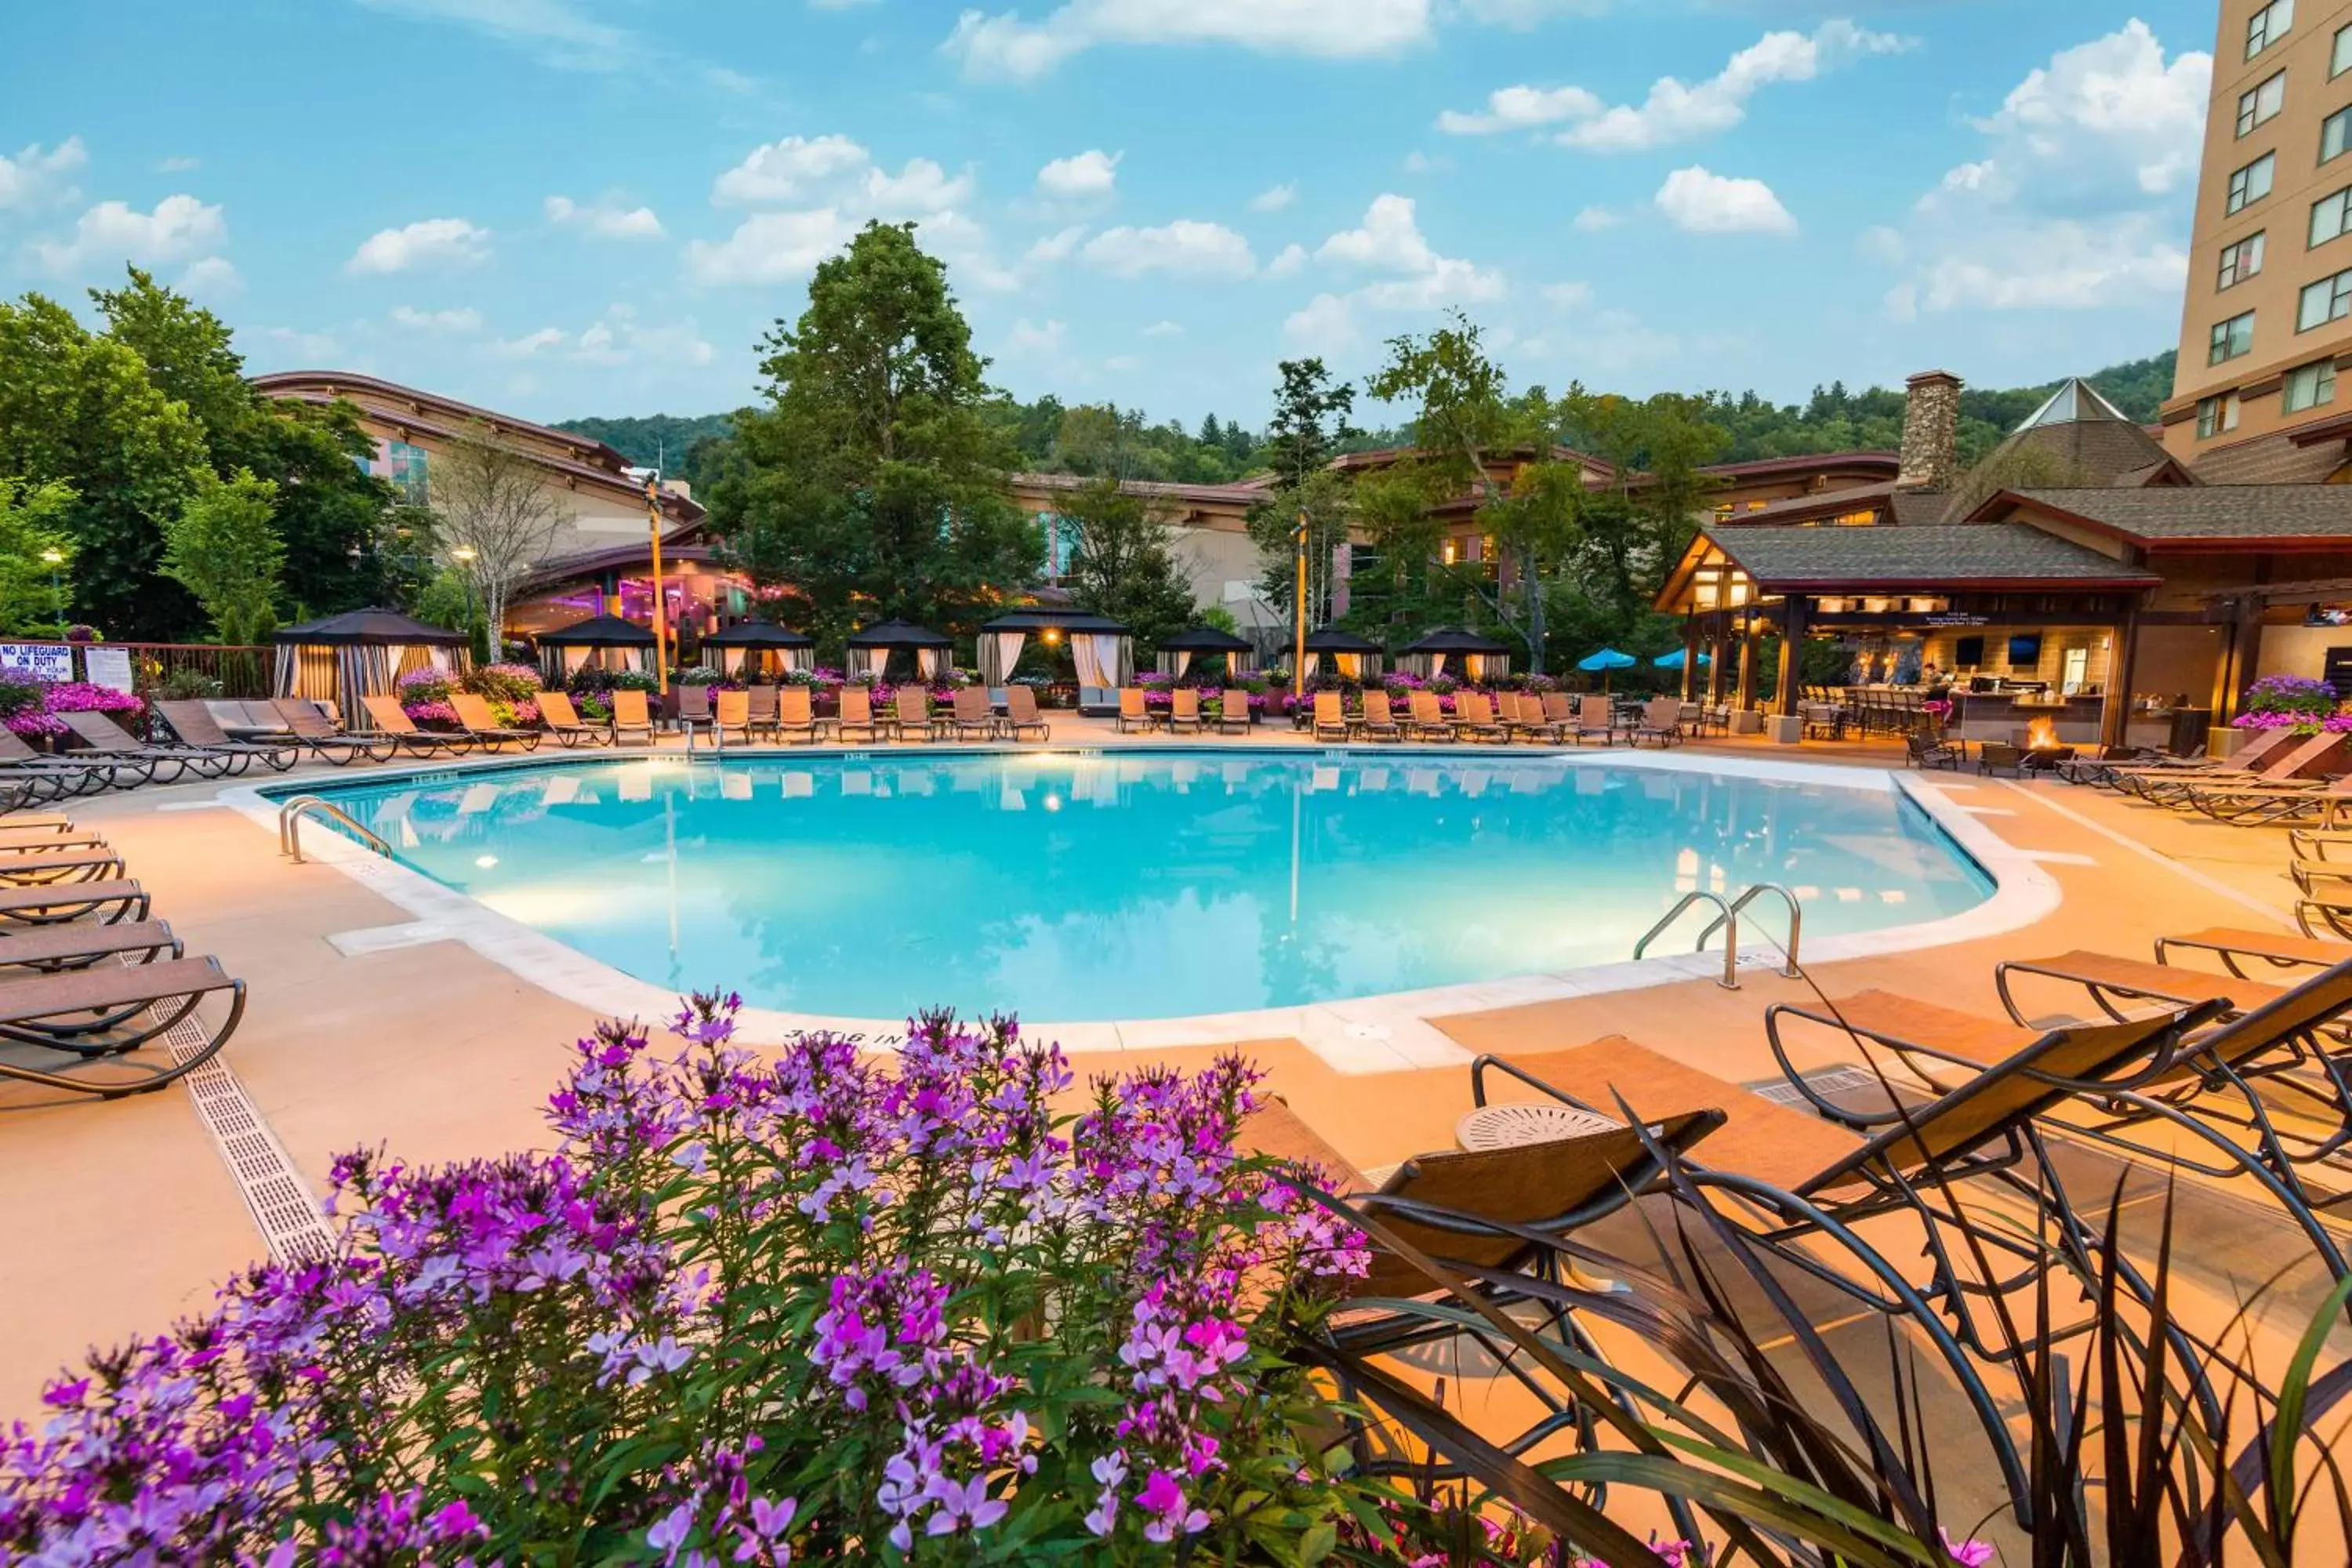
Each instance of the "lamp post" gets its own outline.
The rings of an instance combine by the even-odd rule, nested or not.
[[[1304,648],[1307,606],[1307,570],[1308,513],[1301,507],[1294,533],[1295,553],[1295,594],[1293,683],[1294,707],[1304,695],[1305,686]]]
[[[466,586],[466,604],[469,628],[477,613],[475,604],[475,584],[472,564],[478,557],[478,551],[470,545],[458,545],[451,551],[452,559],[458,563]]]
[[[53,614],[58,624],[61,635],[64,628],[60,568],[66,557],[61,552],[53,547],[42,551],[40,559],[49,566],[52,584]]]
[[[650,563],[653,581],[652,618],[656,647],[656,695],[666,693],[667,689],[667,646],[661,547],[661,508],[657,475],[649,474],[646,482],[650,542]]]

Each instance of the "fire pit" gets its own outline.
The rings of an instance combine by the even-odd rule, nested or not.
[[[2020,772],[2052,773],[2062,763],[2073,760],[2075,754],[2074,748],[2061,743],[2058,739],[2055,720],[2046,716],[2032,719],[2022,738]]]

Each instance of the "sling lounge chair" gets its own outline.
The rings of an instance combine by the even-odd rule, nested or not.
[[[87,968],[113,957],[142,963],[182,956],[184,948],[167,924],[158,921],[112,923],[62,922],[0,935],[0,976],[9,976],[17,969],[57,971]]]
[[[928,742],[941,740],[951,728],[951,723],[938,719],[931,713],[929,693],[919,686],[901,686],[895,694],[895,737],[901,742],[919,741]]]
[[[520,744],[525,751],[535,751],[541,743],[541,731],[502,726],[485,699],[478,694],[457,692],[447,699],[465,733],[478,743],[496,751],[507,743]]]
[[[2233,826],[2276,826],[2295,823],[2315,823],[2324,828],[2336,825],[2340,812],[2352,805],[2352,773],[2325,782],[2216,784],[2209,787],[2189,786],[2171,794],[2160,803],[2178,808],[2185,807]]]
[[[880,741],[889,729],[887,721],[877,720],[873,711],[870,688],[860,685],[845,685],[839,691],[839,716],[835,724],[836,734],[844,742],[849,741],[855,731],[869,742]]]
[[[824,722],[814,715],[810,689],[804,686],[794,685],[780,688],[777,696],[778,706],[775,728],[779,740],[795,740],[814,744],[821,737]]]
[[[9,922],[35,925],[58,924],[103,913],[100,924],[146,920],[151,909],[150,897],[135,880],[108,880],[54,884],[17,888],[0,888],[0,929]]]
[[[119,855],[109,847],[88,847],[45,852],[0,855],[0,884],[13,886],[47,885],[64,882],[90,882],[113,880],[124,868]]]
[[[536,703],[541,722],[561,745],[569,748],[585,744],[612,744],[613,733],[611,723],[591,724],[583,720],[567,692],[543,689],[536,695]]]
[[[1377,742],[1392,743],[1402,742],[1404,737],[1403,728],[1394,716],[1389,693],[1381,689],[1368,689],[1362,695],[1363,713],[1356,727],[1360,737]]]
[[[1345,713],[1342,693],[1335,691],[1319,691],[1314,694],[1313,707],[1312,739],[1319,740],[1330,739],[1344,742],[1350,738],[1351,731]]]
[[[1171,705],[1166,722],[1170,734],[1183,731],[1199,734],[1203,726],[1198,689],[1194,688],[1178,688],[1171,691]]]
[[[1435,742],[1452,742],[1456,736],[1455,725],[1446,718],[1436,694],[1424,690],[1415,690],[1409,693],[1408,703],[1410,717],[1406,729],[1408,739]]]
[[[1641,718],[1633,729],[1632,739],[1636,746],[1644,739],[1654,740],[1662,749],[1678,743],[1681,739],[1681,704],[1678,699],[1662,698],[1652,700],[1643,706]]]
[[[391,759],[400,748],[389,741],[349,734],[335,727],[314,703],[303,698],[277,699],[271,705],[293,738],[293,742],[318,759],[340,767],[360,760],[374,763]]]
[[[988,693],[985,688],[976,686],[958,689],[952,695],[948,722],[955,739],[985,742],[998,738],[1001,727],[990,706]]]
[[[722,689],[715,693],[712,727],[715,737],[722,747],[729,733],[739,735],[745,745],[751,744],[752,726],[749,691]]]
[[[1596,736],[1604,744],[1612,744],[1620,728],[1613,701],[1606,695],[1586,695],[1580,699],[1574,734],[1579,743]]]
[[[1004,721],[1004,732],[1016,742],[1027,735],[1042,742],[1050,740],[1050,726],[1040,715],[1034,688],[1014,683],[1006,688],[1006,716]]]
[[[774,738],[779,734],[779,689],[774,684],[761,683],[747,687],[748,737],[764,732]]]
[[[109,964],[0,984],[0,1037],[79,1058],[81,1068],[102,1063],[120,1070],[102,1076],[85,1076],[71,1063],[52,1070],[0,1058],[0,1078],[109,1099],[158,1089],[197,1069],[223,1048],[240,1023],[247,995],[244,982],[226,975],[215,958],[206,957],[129,965]],[[226,1015],[196,1048],[175,1060],[135,1069],[119,1060],[194,1015],[205,998],[225,991],[230,996]]]
[[[1463,691],[1455,696],[1456,730],[1461,736],[1474,742],[1499,744],[1507,742],[1510,733],[1505,725],[1497,721],[1491,703],[1485,694]]]
[[[397,748],[422,756],[455,754],[469,749],[475,743],[466,734],[423,731],[409,718],[395,697],[385,695],[367,695],[361,700],[374,729],[373,733]]]
[[[690,750],[694,732],[698,728],[709,726],[713,720],[710,687],[698,683],[691,683],[673,682],[670,692],[674,700],[676,724],[688,739]]]
[[[11,781],[28,785],[40,799],[55,800],[69,795],[91,794],[102,789],[135,787],[152,779],[153,765],[129,759],[118,761],[88,754],[70,758],[35,752],[20,735],[0,724],[0,764]]]
[[[1160,724],[1160,718],[1151,713],[1147,705],[1147,695],[1141,688],[1123,687],[1118,690],[1118,710],[1114,720],[1115,732],[1148,731]]]
[[[1561,725],[1546,718],[1542,700],[1535,694],[1505,692],[1497,695],[1498,717],[1512,738],[1535,743],[1558,744],[1564,742],[1565,731]]]
[[[152,703],[171,729],[174,737],[184,745],[224,754],[242,755],[281,773],[290,769],[301,755],[300,747],[290,742],[244,742],[231,737],[221,726],[204,701],[192,700],[162,700]]]
[[[1247,733],[1252,727],[1250,694],[1246,689],[1228,688],[1222,692],[1217,721],[1220,734]]]
[[[625,734],[642,734],[648,747],[655,743],[656,727],[646,692],[615,688],[607,694],[613,715],[614,742],[616,746]]]
[[[2265,752],[2258,764],[2116,773],[2116,781],[2126,792],[2158,804],[2178,803],[2185,791],[2237,785],[2291,784],[2301,779],[2315,781],[2330,773],[2340,772],[2346,738],[2339,734],[2325,733],[2294,739],[2294,743]]]
[[[215,778],[243,771],[249,759],[239,755],[210,752],[197,748],[151,745],[136,741],[107,714],[95,711],[77,711],[58,714],[80,746],[110,759],[141,761],[174,770],[169,774],[156,773],[154,782],[170,784],[192,770],[202,776]]]
[[[2188,756],[2157,756],[2128,763],[2099,764],[2093,781],[2132,794],[2134,784],[2140,776],[2199,773],[2251,772],[2294,744],[2297,738],[2290,727],[2255,731],[2230,760],[2212,759],[2200,752]]]

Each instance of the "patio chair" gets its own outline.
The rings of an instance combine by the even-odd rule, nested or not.
[[[0,1037],[78,1058],[81,1066],[113,1061],[155,1039],[194,1013],[205,997],[226,991],[230,998],[226,1015],[197,1047],[163,1063],[109,1077],[82,1077],[69,1065],[52,1071],[0,1059],[0,1078],[108,1099],[159,1089],[201,1068],[224,1047],[240,1023],[247,995],[244,982],[228,976],[213,957],[130,965],[110,964],[18,980],[0,986]]]
[[[1678,699],[1663,698],[1653,700],[1644,704],[1632,734],[1633,744],[1638,745],[1645,738],[1655,742],[1662,749],[1678,743],[1681,739],[1681,704]]]
[[[165,922],[142,921],[110,923],[61,922],[0,935],[0,971],[31,970],[51,972],[88,968],[110,959],[142,964],[183,956],[184,947]]]
[[[773,684],[762,683],[750,686],[747,689],[747,737],[764,732],[775,738],[779,732],[779,689]]]
[[[105,911],[98,924],[145,921],[151,910],[151,898],[136,881],[119,880],[0,889],[0,930],[9,921],[39,926],[79,921]]]
[[[0,883],[10,886],[49,885],[59,883],[113,880],[125,868],[118,853],[110,847],[98,847],[16,853],[0,854]]]
[[[1049,741],[1051,736],[1050,725],[1041,717],[1034,688],[1017,683],[1006,687],[1006,715],[1004,721],[1004,732],[1017,742],[1026,734],[1039,741]]]
[[[1251,695],[1246,689],[1229,688],[1222,692],[1217,725],[1220,733],[1247,733],[1252,726]]]
[[[1316,740],[1331,739],[1344,742],[1350,738],[1351,730],[1345,712],[1342,694],[1336,691],[1318,691],[1314,694],[1311,736]]]
[[[1619,730],[1614,703],[1608,695],[1587,695],[1580,698],[1573,735],[1579,743],[1596,736],[1605,744],[1612,743]]]
[[[2234,785],[2290,784],[2300,779],[2314,779],[2343,769],[2330,765],[2341,758],[2344,737],[2335,734],[2299,736],[2286,731],[2284,739],[2264,746],[2247,748],[2234,763],[2147,769],[2126,768],[2113,770],[2113,782],[2126,793],[2159,804],[2177,799],[2185,790]]]
[[[368,695],[361,699],[374,732],[398,750],[405,750],[422,756],[454,754],[471,749],[474,741],[465,734],[424,731],[405,712],[396,698],[389,695]]]
[[[541,741],[541,731],[501,725],[485,698],[476,693],[453,692],[448,700],[464,732],[478,743],[495,751],[509,743],[520,744],[525,751],[536,751]]]
[[[606,695],[613,713],[612,725],[614,742],[617,747],[623,735],[641,733],[649,746],[655,742],[656,728],[647,694],[642,690],[615,688]]]
[[[1406,736],[1412,740],[1437,742],[1453,742],[1456,733],[1455,726],[1445,715],[1436,694],[1424,690],[1414,690],[1408,694],[1409,717],[1406,726]]]
[[[568,693],[555,690],[541,690],[535,700],[541,722],[561,745],[569,748],[583,744],[612,744],[614,737],[613,727],[609,720],[602,724],[591,724],[583,720]]]
[[[2253,771],[2297,743],[2298,738],[2290,727],[2254,731],[2231,757],[2226,760],[2209,757],[2201,746],[2187,755],[2152,755],[2137,761],[2105,765],[2095,782],[2110,784],[2129,794],[2133,783],[2141,775]]]
[[[851,739],[853,732],[862,734],[867,742],[878,742],[887,734],[889,727],[887,721],[877,719],[873,710],[870,687],[860,685],[845,685],[840,690],[835,731],[839,739],[845,742]]]
[[[1140,687],[1121,687],[1118,691],[1118,710],[1114,721],[1116,732],[1149,731],[1160,724],[1161,719],[1149,710],[1146,694]]]
[[[908,685],[898,688],[895,695],[895,737],[901,742],[919,740],[928,742],[942,739],[950,726],[932,715],[929,692],[919,686]]]
[[[824,722],[814,714],[811,690],[808,687],[794,685],[780,689],[777,694],[776,732],[780,740],[797,740],[814,743],[821,737]]]
[[[157,769],[169,765],[173,770],[170,774],[155,773],[154,782],[169,784],[191,771],[202,777],[218,778],[243,772],[250,759],[240,755],[213,752],[195,747],[158,745],[138,742],[104,712],[78,711],[58,714],[79,746],[110,759],[152,763]]]
[[[2079,754],[2061,760],[2052,771],[2061,779],[2071,784],[2093,784],[2104,782],[2114,766],[2145,761],[2151,755],[2145,748],[2124,745],[2103,746],[2093,755]]]
[[[1538,694],[1504,692],[1497,695],[1497,716],[1512,739],[1544,744],[1561,744],[1566,739],[1566,727],[1547,718],[1542,700]]]
[[[2025,770],[2028,755],[2026,749],[2011,743],[1988,741],[1979,746],[1978,769],[1980,775],[1988,776],[2005,771],[2013,776],[2021,778]]]
[[[992,741],[998,737],[1001,726],[990,705],[986,688],[975,686],[960,689],[953,693],[950,722],[956,740]]]
[[[1969,760],[1965,742],[1947,740],[1924,731],[1914,731],[1905,735],[1906,766],[1923,770],[1941,768],[1956,771]]]
[[[2271,826],[2309,822],[2326,828],[2335,826],[2340,811],[2352,803],[2352,773],[2331,779],[2230,783],[2218,781],[2207,786],[2190,785],[2159,794],[2152,791],[2144,798],[2177,809],[2188,809],[2233,826]]]
[[[1203,723],[1198,688],[1184,687],[1172,689],[1171,693],[1171,707],[1165,722],[1169,732],[1187,731],[1195,734],[1202,733]]]
[[[297,743],[313,757],[340,767],[360,760],[374,763],[389,760],[400,749],[394,742],[346,733],[331,723],[316,705],[303,698],[276,699],[271,705]]]
[[[1357,725],[1358,733],[1363,738],[1384,743],[1401,742],[1404,738],[1404,729],[1393,713],[1391,698],[1385,689],[1373,689],[1365,690],[1362,697],[1363,713]]]
[[[169,727],[175,739],[184,745],[225,754],[239,755],[259,762],[275,772],[287,772],[300,759],[301,748],[292,743],[255,742],[234,739],[222,728],[205,701],[191,700],[158,700],[152,704]]]
[[[1463,738],[1477,742],[1501,744],[1509,741],[1509,731],[1496,720],[1493,707],[1486,695],[1465,690],[1457,692],[1455,699],[1455,728]]]
[[[712,722],[711,688],[704,684],[677,682],[670,688],[675,710],[673,717],[679,730],[688,737],[689,747],[696,729],[709,726]]]
[[[744,744],[749,745],[751,740],[751,700],[749,691],[720,689],[715,694],[712,727],[716,740],[722,745],[730,732],[739,735]]]
[[[153,764],[130,759],[116,760],[94,756],[68,758],[37,752],[16,732],[0,725],[0,768],[7,781],[23,786],[36,798],[51,801],[109,788],[130,788],[151,781],[154,771]]]

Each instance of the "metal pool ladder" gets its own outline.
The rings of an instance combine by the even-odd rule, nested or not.
[[[1769,882],[1752,885],[1728,901],[1715,892],[1700,890],[1686,893],[1634,944],[1633,958],[1643,959],[1651,944],[1694,906],[1704,903],[1718,910],[1717,917],[1702,931],[1693,952],[1703,952],[1717,930],[1725,932],[1724,968],[1718,984],[1728,991],[1740,989],[1737,973],[1740,915],[1759,898],[1769,893],[1783,900],[1789,913],[1788,939],[1782,945],[1783,964],[1780,972],[1788,978],[1801,978],[1799,958],[1801,927],[1801,908],[1795,895],[1783,885]]]
[[[316,813],[341,826],[374,852],[388,858],[394,856],[388,842],[322,796],[308,794],[293,797],[282,805],[278,816],[281,855],[289,855],[296,864],[305,863],[299,841],[299,824],[304,816]]]

